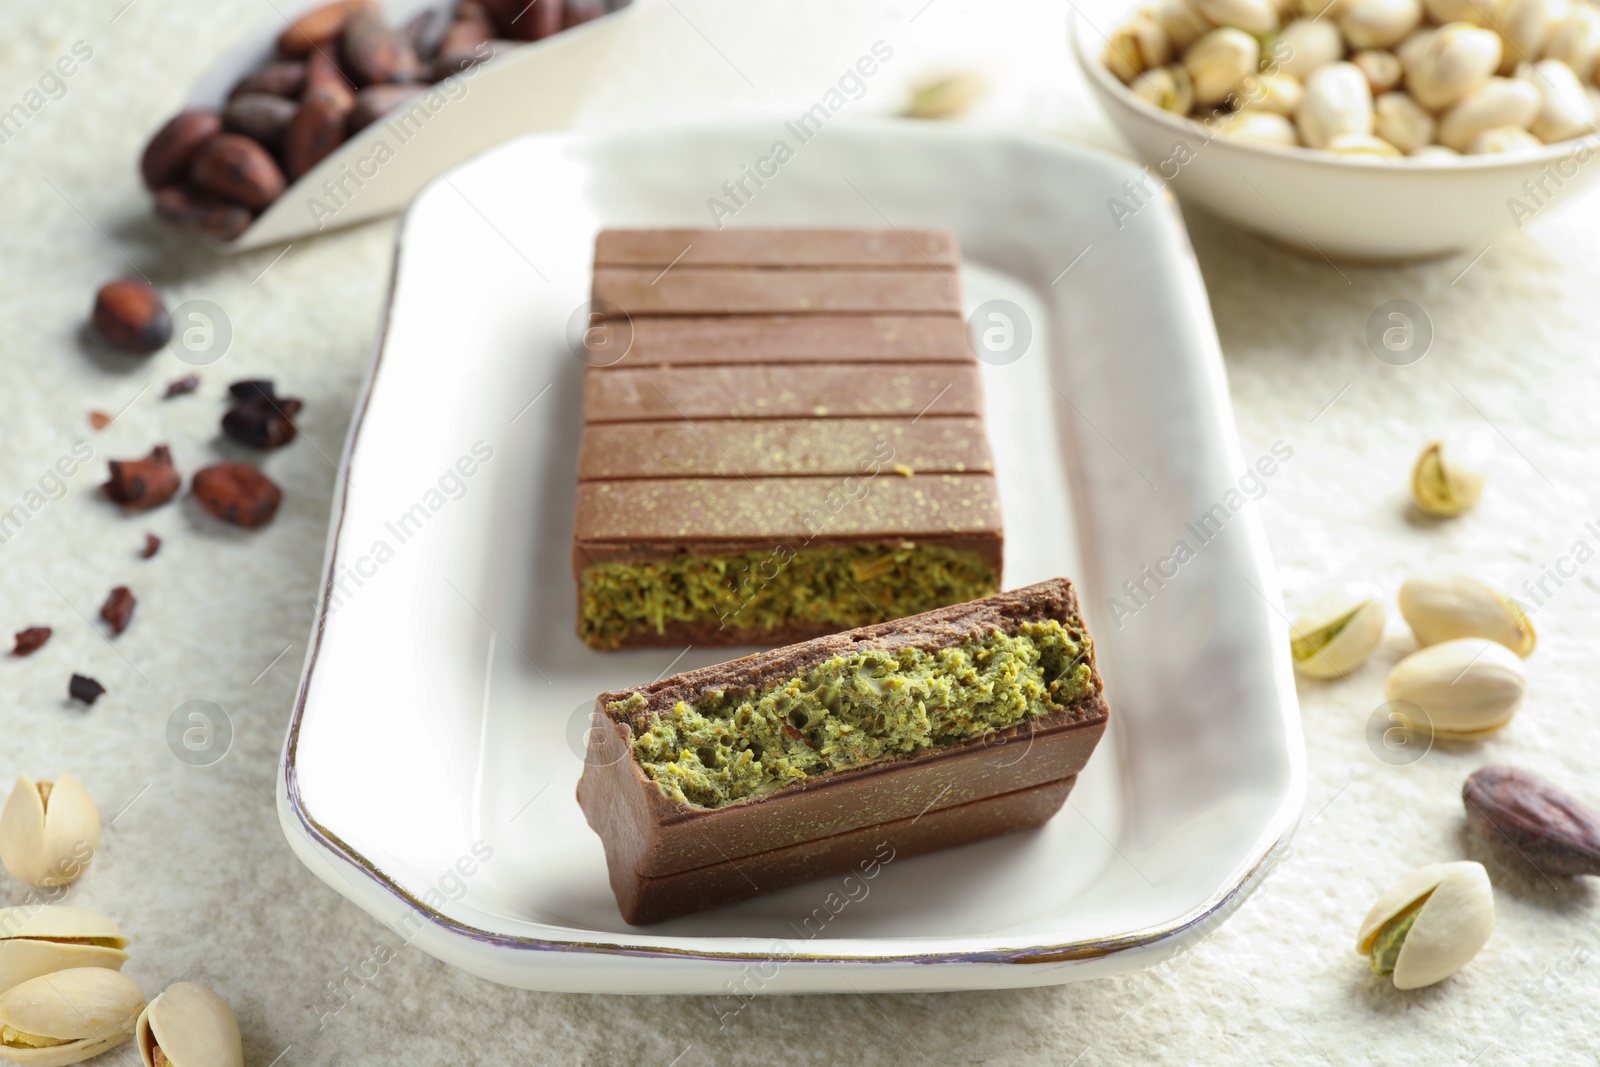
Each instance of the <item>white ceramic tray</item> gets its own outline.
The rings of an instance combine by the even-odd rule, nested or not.
[[[1304,797],[1303,751],[1274,577],[1257,517],[1246,506],[1134,616],[1113,622],[1106,600],[1186,537],[1185,523],[1217,505],[1247,469],[1235,437],[1222,365],[1199,273],[1177,213],[1161,200],[1114,230],[1102,204],[1136,169],[1115,157],[1023,135],[842,120],[803,146],[736,212],[735,225],[949,226],[962,239],[967,305],[1006,298],[1022,309],[1033,336],[1021,358],[983,367],[1007,531],[1007,587],[1065,574],[1079,581],[1113,710],[1113,724],[1063,811],[1042,830],[885,865],[873,880],[826,879],[738,905],[639,929],[622,923],[607,884],[602,850],[573,799],[593,694],[739,654],[720,650],[591,652],[576,639],[569,564],[581,367],[565,336],[588,291],[593,233],[604,224],[707,225],[707,201],[790,134],[776,121],[617,136],[540,135],[510,143],[442,177],[418,196],[403,223],[385,332],[350,432],[328,548],[324,615],[311,643],[278,782],[280,820],[295,851],[327,882],[431,954],[500,983],[564,991],[722,993],[983,988],[1057,983],[1151,965],[1189,944],[1245,898],[1291,835]]]

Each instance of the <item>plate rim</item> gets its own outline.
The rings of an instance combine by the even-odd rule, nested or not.
[[[298,787],[297,752],[312,676],[321,652],[339,555],[337,550],[350,492],[349,466],[367,414],[394,320],[396,291],[411,218],[426,194],[453,174],[510,145],[531,141],[584,145],[672,136],[725,135],[764,127],[761,115],[732,120],[682,124],[656,129],[597,132],[565,131],[532,134],[500,144],[439,175],[420,190],[398,221],[380,329],[340,455],[340,482],[331,506],[317,616],[305,656],[277,773],[278,820],[292,851],[318,875],[317,862],[342,875],[348,867],[365,876],[362,884],[343,878],[353,892],[335,889],[380,921],[368,901],[393,899],[450,941],[483,948],[574,955],[730,963],[760,962],[772,958],[772,952],[634,944],[600,939],[590,941],[498,933],[452,917],[423,902],[312,815]],[[1110,936],[1017,948],[855,955],[835,953],[784,953],[786,962],[813,965],[1024,965],[1084,963],[1153,947],[1226,920],[1288,855],[1304,808],[1308,773],[1294,681],[1285,668],[1275,675],[1286,762],[1286,787],[1277,807],[1234,874],[1201,903],[1167,921]],[[1217,410],[1234,432],[1225,434],[1225,451],[1241,454],[1220,345],[1210,315],[1200,268],[1178,204],[1169,196],[1159,200],[1175,228],[1174,249],[1182,263],[1191,309],[1200,311],[1210,328],[1199,338],[1207,353],[1204,376]],[[1089,158],[1138,173],[1134,161],[1098,146],[1007,127],[944,128],[936,132],[907,119],[852,117],[848,124],[888,134],[1009,142],[1035,150]],[[1265,564],[1266,598],[1281,613],[1281,596],[1260,515],[1253,509],[1243,515],[1252,558]],[[756,937],[728,937],[732,940],[765,941]],[[691,935],[672,935],[679,940],[698,940]]]

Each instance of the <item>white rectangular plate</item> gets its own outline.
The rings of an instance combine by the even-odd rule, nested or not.
[[[387,327],[350,432],[330,536],[322,618],[308,655],[278,783],[280,820],[295,851],[327,882],[433,955],[498,982],[559,991],[708,993],[993,988],[1064,982],[1146,966],[1182,949],[1244,899],[1292,833],[1304,796],[1303,750],[1272,570],[1257,517],[1247,505],[1202,545],[1184,525],[1221,503],[1247,469],[1235,437],[1220,356],[1197,266],[1175,209],[1158,200],[1115,230],[1102,204],[1137,170],[1112,156],[1015,134],[843,121],[802,145],[777,121],[642,134],[531,137],[508,144],[438,179],[410,207],[400,239]],[[737,905],[638,929],[621,922],[607,883],[603,852],[573,798],[594,694],[741,654],[741,650],[592,652],[578,641],[569,559],[582,365],[569,344],[569,322],[586,307],[594,232],[604,225],[707,225],[708,201],[747,165],[777,172],[741,204],[731,225],[948,226],[963,243],[965,301],[1011,300],[1018,358],[984,362],[986,403],[1005,513],[1008,588],[1063,574],[1078,582],[1113,710],[1112,726],[1061,814],[1040,830],[884,866],[871,878],[829,878]],[[1197,551],[1134,615],[1114,620],[1106,602],[1183,539]],[[795,151],[780,167],[759,163],[781,139]]]

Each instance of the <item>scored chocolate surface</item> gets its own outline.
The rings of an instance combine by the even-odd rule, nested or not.
[[[609,318],[585,375],[573,565],[579,588],[579,633],[594,647],[614,648],[675,642],[722,645],[807,638],[881,617],[912,612],[998,589],[1003,559],[1000,509],[982,417],[981,382],[962,313],[958,246],[952,234],[936,230],[663,230],[604,230],[596,241],[595,309]],[[732,577],[775,553],[808,561],[811,585],[786,591],[786,571],[735,588]],[[896,569],[872,594],[847,587],[879,565]],[[826,556],[821,546],[857,546]],[[843,593],[809,596],[820,585]]]

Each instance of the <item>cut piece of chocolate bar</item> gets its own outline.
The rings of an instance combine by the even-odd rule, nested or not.
[[[572,559],[578,586],[579,633],[592,648],[783,643],[987,595],[999,588],[1002,560],[1000,511],[982,417],[979,369],[962,321],[956,240],[945,231],[831,230],[606,230],[596,239],[595,307],[615,323],[585,374],[577,514]]]
[[[1059,804],[1104,730],[1109,713],[1070,581],[1060,580],[821,638],[598,697],[578,800],[605,845],[612,886],[628,922],[650,921],[793,884],[865,859],[886,833],[918,852],[1042,822]],[[748,866],[761,875],[735,885],[730,875]],[[1018,803],[975,806],[1008,795]]]

